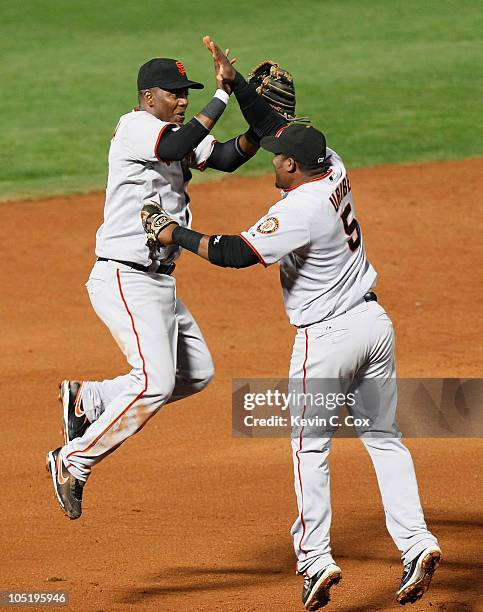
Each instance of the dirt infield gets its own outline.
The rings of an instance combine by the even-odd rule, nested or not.
[[[103,196],[97,195],[0,205],[2,236],[2,338],[0,394],[2,421],[0,590],[68,590],[71,610],[256,611],[299,611],[301,580],[293,574],[294,558],[289,530],[296,513],[289,440],[246,440],[231,438],[231,379],[235,377],[283,377],[287,373],[293,333],[282,308],[277,269],[221,270],[185,253],[176,271],[178,292],[198,319],[214,356],[217,374],[211,386],[198,396],[162,409],[144,430],[96,468],[85,492],[84,515],[79,521],[67,521],[57,507],[44,466],[45,452],[60,443],[60,413],[55,396],[60,378],[101,379],[127,371],[123,357],[91,308],[83,286],[93,261],[94,236],[102,214]],[[369,256],[380,275],[378,295],[394,321],[398,343],[398,373],[402,376],[481,377],[481,251],[479,194],[483,191],[483,159],[352,171],[351,182]],[[482,442],[476,439],[428,440],[408,440],[416,466],[428,524],[439,537],[445,559],[426,598],[411,610],[478,610],[483,497],[480,482]],[[336,440],[331,453],[334,555],[345,574],[329,608],[347,612],[400,609],[392,600],[401,572],[398,553],[388,535],[370,460],[357,440]],[[193,187],[191,194],[196,230],[235,233],[253,223],[277,197],[271,176],[255,179],[231,178]]]

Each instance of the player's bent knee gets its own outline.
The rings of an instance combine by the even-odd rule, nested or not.
[[[161,377],[157,380],[148,381],[147,389],[144,394],[145,399],[147,400],[156,408],[168,401],[172,394],[175,386],[175,378],[174,374],[166,373],[165,376]]]
[[[194,393],[200,392],[201,391],[207,387],[210,383],[214,376],[214,369],[210,374],[203,377],[202,379],[194,381],[192,384],[193,389]]]
[[[215,370],[213,364],[210,369],[202,373],[199,380],[200,390],[201,390],[208,386],[212,380],[215,374]]]
[[[214,376],[215,372],[214,367],[210,367],[212,368],[202,371],[197,371],[195,375],[191,374],[189,375],[185,375],[181,374],[181,378],[183,379],[184,385],[190,389],[190,394],[198,393],[207,387],[212,380]]]
[[[214,364],[210,353],[207,347],[206,351],[203,357],[198,363],[196,368],[192,376],[193,379],[202,383],[204,388],[210,383],[214,376],[215,372]]]

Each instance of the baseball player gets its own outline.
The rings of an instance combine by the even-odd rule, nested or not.
[[[341,158],[327,146],[324,135],[310,125],[292,123],[279,129],[274,135],[262,138],[260,146],[272,152],[277,187],[282,190],[282,197],[252,227],[238,235],[204,235],[181,226],[158,205],[147,205],[142,212],[144,225],[149,239],[166,247],[181,246],[219,266],[241,268],[260,263],[265,267],[278,261],[285,307],[289,318],[296,331],[290,368],[290,381],[306,395],[315,388],[334,390],[334,385],[347,396],[351,391],[357,399],[349,410],[353,419],[370,425],[357,430],[375,468],[385,512],[388,531],[401,553],[404,570],[396,598],[401,604],[415,601],[423,595],[441,558],[441,552],[436,539],[426,526],[420,502],[413,463],[408,449],[402,444],[395,420],[397,393],[395,376],[394,335],[392,323],[373,291],[377,274],[366,257],[361,228],[356,219],[350,181]],[[291,405],[292,417],[302,417],[294,425],[292,444],[296,495],[299,513],[292,527],[298,574],[304,577],[302,600],[307,610],[316,610],[328,604],[330,587],[341,580],[341,571],[332,557],[329,536],[331,517],[328,458],[333,429],[325,426],[316,431],[305,425],[302,420],[315,412],[305,399],[304,405]]]
[[[155,58],[141,66],[137,81],[139,108],[120,117],[112,139],[109,154],[109,171],[103,222],[96,236],[96,261],[86,285],[91,303],[96,313],[109,329],[132,368],[128,374],[104,381],[63,381],[59,389],[63,408],[64,446],[47,453],[47,462],[56,496],[63,512],[72,520],[81,517],[84,486],[94,466],[145,425],[163,404],[179,400],[204,389],[214,375],[212,359],[202,334],[192,315],[176,293],[176,282],[172,274],[181,249],[177,246],[148,245],[139,214],[143,205],[147,201],[161,202],[179,226],[189,228],[192,222],[187,189],[192,169],[204,170],[205,166],[231,173],[257,152],[261,135],[272,133],[287,121],[238,74],[237,85],[227,85],[222,78],[222,69],[230,75],[235,72],[230,61],[207,36],[204,42],[214,57],[217,88],[213,97],[197,115],[185,123],[189,89],[203,89],[203,84],[189,79],[183,64],[175,59]],[[241,108],[255,128],[225,143],[217,142],[209,133],[226,108],[232,89],[236,89],[236,95]]]

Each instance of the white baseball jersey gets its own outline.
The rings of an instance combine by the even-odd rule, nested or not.
[[[189,208],[189,198],[186,191],[191,175],[189,168],[203,169],[216,141],[210,134],[195,148],[190,158],[182,161],[162,161],[157,158],[156,149],[164,130],[171,124],[160,120],[146,111],[134,111],[121,116],[112,139],[109,154],[109,171],[104,212],[104,222],[98,230],[96,238],[96,256],[111,259],[129,261],[148,266],[152,260],[146,244],[146,237],[140,218],[140,210],[147,201],[161,202],[165,210],[183,227],[191,227],[191,214]],[[180,248],[173,245],[165,248],[159,247],[152,258],[169,263],[179,256]]]
[[[282,199],[272,206],[267,214],[241,235],[257,254],[264,266],[279,262],[285,308],[291,323],[297,326],[305,326],[340,314],[361,300],[364,294],[375,286],[377,274],[366,258],[360,227],[356,220],[350,184],[342,159],[333,151],[328,149],[328,153],[331,157],[331,168],[322,176],[282,193]]]

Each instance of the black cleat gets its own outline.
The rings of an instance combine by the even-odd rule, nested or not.
[[[311,578],[305,578],[302,596],[303,603],[306,609],[310,611],[314,611],[327,605],[330,599],[330,588],[341,580],[342,576],[340,568],[334,564],[330,564],[316,574]]]
[[[59,384],[59,401],[61,401],[63,406],[63,428],[65,444],[83,435],[90,424],[84,412],[82,398],[82,393],[83,383],[65,380]]]
[[[426,549],[412,561],[405,565],[399,589],[396,593],[396,601],[403,605],[407,603],[413,603],[420,599],[427,590],[431,582],[432,577],[438,566],[442,557],[441,549],[434,544]]]
[[[47,456],[47,466],[52,478],[55,493],[61,508],[65,515],[71,519],[76,519],[80,517],[82,513],[82,502],[83,488],[85,483],[75,478],[65,467],[63,462],[59,456],[61,448],[49,452]]]

